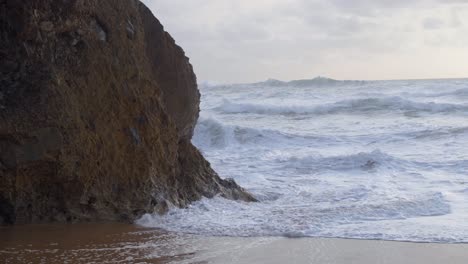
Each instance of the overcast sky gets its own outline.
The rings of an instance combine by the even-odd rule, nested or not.
[[[230,82],[251,82],[272,78],[286,80],[312,78],[318,75],[338,79],[402,79],[468,77],[468,0],[144,0],[179,45],[183,47],[193,65],[199,81]]]

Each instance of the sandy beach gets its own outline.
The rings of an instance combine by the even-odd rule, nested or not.
[[[208,237],[170,233],[159,230],[144,228],[133,225],[110,223],[101,224],[53,225],[31,225],[0,228],[0,258],[3,263],[168,263],[328,263],[346,264],[355,263],[365,264],[386,263],[400,263],[425,264],[436,263],[465,264],[468,260],[468,244],[438,244],[339,239],[262,237],[250,238],[220,237]]]

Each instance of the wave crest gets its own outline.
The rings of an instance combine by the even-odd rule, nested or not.
[[[278,105],[266,104],[244,103],[235,103],[225,99],[220,106],[216,107],[215,110],[226,113],[249,113],[267,115],[303,115],[305,114],[320,115],[346,113],[353,114],[375,113],[382,112],[387,113],[390,111],[396,112],[439,113],[468,112],[468,105],[427,102],[417,102],[404,99],[396,96],[397,97],[371,98],[365,98],[339,101],[331,104],[313,106],[295,105]]]
[[[257,129],[223,124],[219,121],[211,117],[205,118],[201,117],[199,120],[195,129],[193,141],[197,146],[204,148],[223,148],[229,146],[237,146],[251,143],[256,144],[262,142],[276,140],[287,140],[295,136],[284,134],[278,131],[265,129]]]
[[[371,152],[361,152],[356,154],[325,157],[318,155],[313,155],[302,157],[296,157],[296,156],[278,159],[277,161],[281,163],[285,163],[286,167],[299,170],[314,171],[322,171],[326,170],[341,171],[359,170],[370,171],[378,168],[382,166],[386,168],[401,166],[412,166],[409,161],[402,160],[382,152],[379,150],[375,150]]]

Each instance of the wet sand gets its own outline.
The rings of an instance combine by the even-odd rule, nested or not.
[[[468,264],[468,244],[437,244],[338,239],[294,238],[263,237],[257,238],[208,237],[170,233],[160,230],[144,228],[132,225],[111,223],[102,224],[54,225],[31,225],[0,228],[0,263],[169,263],[321,263],[351,264],[399,263],[426,264],[436,263],[453,264]]]

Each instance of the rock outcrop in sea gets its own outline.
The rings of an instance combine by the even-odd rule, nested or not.
[[[31,1],[6,0],[1,2],[0,69],[0,224],[104,220],[131,221],[146,213],[157,212],[164,213],[170,205],[183,207],[200,198],[221,195],[227,198],[254,201],[253,197],[231,180],[221,179],[190,141],[198,117],[200,97],[192,67],[184,53],[149,10],[137,0],[56,0]]]

